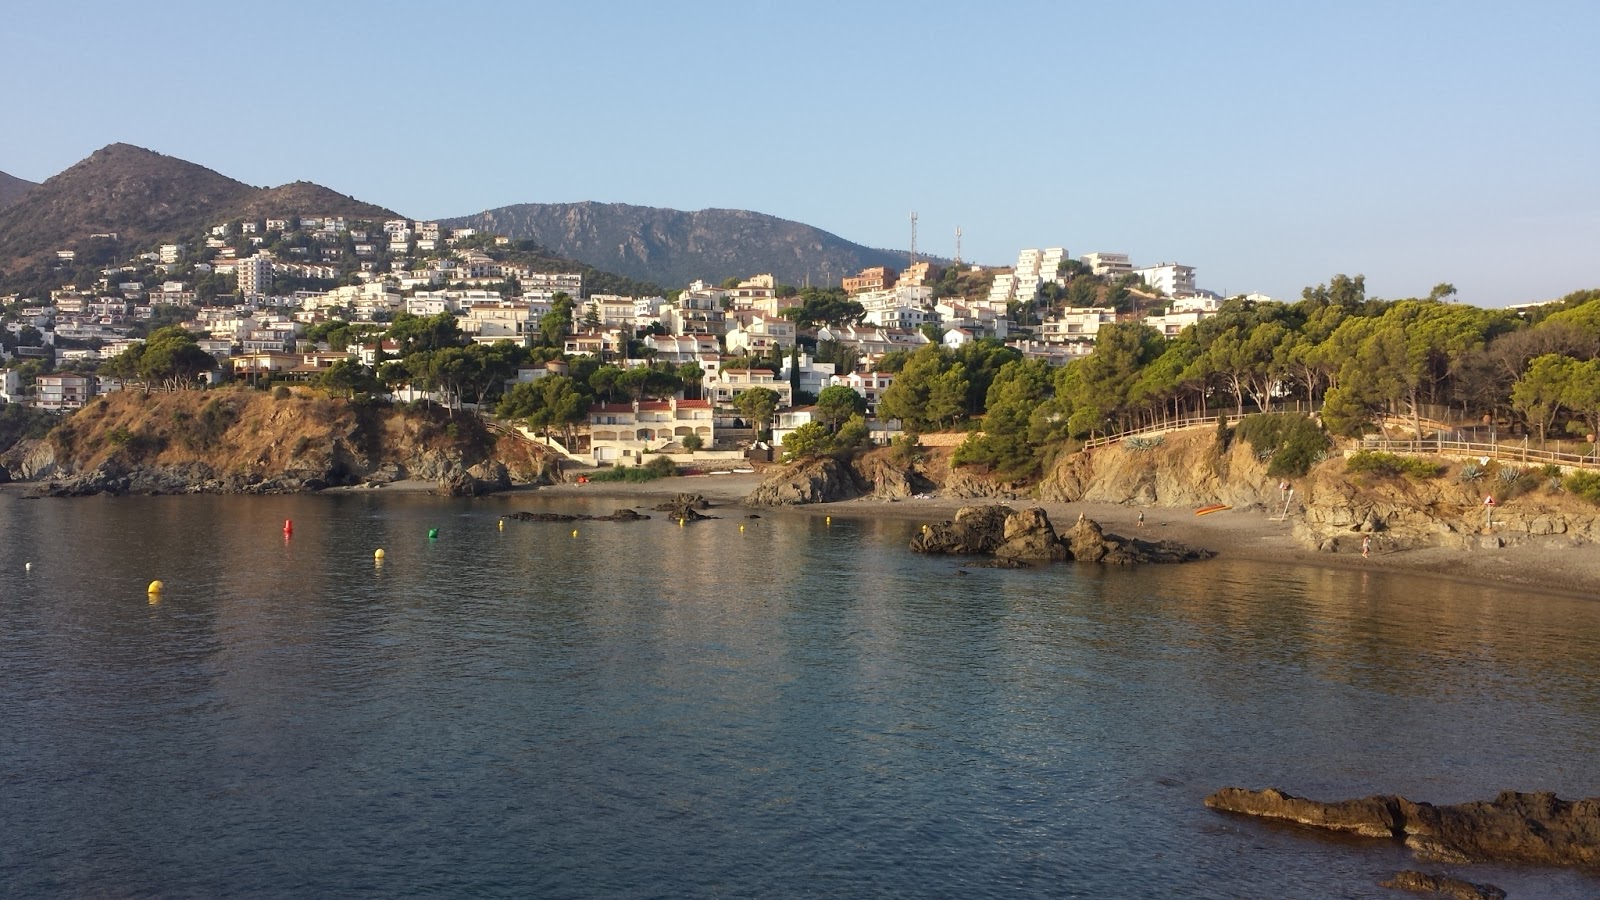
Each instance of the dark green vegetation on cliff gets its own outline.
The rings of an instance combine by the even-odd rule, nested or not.
[[[690,211],[628,205],[588,202],[548,204],[519,204],[441,221],[449,227],[470,227],[533,241],[554,253],[636,279],[679,287],[698,279],[712,282],[770,272],[780,281],[791,284],[833,284],[870,266],[904,267],[905,255],[861,246],[812,226],[744,210],[714,209]]]
[[[1362,279],[1339,276],[1291,304],[1228,300],[1217,314],[1168,338],[1139,320],[1101,326],[1092,354],[1055,369],[992,341],[978,341],[956,351],[938,346],[886,354],[878,368],[899,374],[881,398],[880,416],[900,419],[910,431],[972,430],[955,462],[984,468],[1008,479],[1037,479],[1057,453],[1090,439],[1176,420],[1316,408],[1329,435],[1351,437],[1375,431],[1380,423],[1405,424],[1413,434],[1463,429],[1487,442],[1492,434],[1592,447],[1587,436],[1600,432],[1600,291],[1582,291],[1525,313],[1481,309],[1436,299],[1367,300]],[[1327,447],[1327,437],[1289,419],[1249,423],[1240,436],[1273,461],[1273,474],[1301,473]]]

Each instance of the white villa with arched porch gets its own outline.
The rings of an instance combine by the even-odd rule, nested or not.
[[[690,435],[698,436],[703,447],[710,448],[714,443],[714,425],[711,401],[673,398],[659,401],[651,400],[620,404],[597,404],[590,407],[591,455],[596,465],[632,466],[641,464],[646,451],[654,452],[673,444],[680,445]]]

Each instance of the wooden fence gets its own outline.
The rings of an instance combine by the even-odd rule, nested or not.
[[[1357,449],[1416,455],[1437,455],[1478,460],[1489,460],[1527,465],[1556,465],[1566,469],[1600,470],[1600,444],[1574,442],[1566,449],[1558,442],[1554,451],[1547,446],[1534,446],[1526,440],[1521,443],[1487,442],[1447,439],[1442,431],[1436,437],[1419,440],[1397,440],[1378,435],[1366,436]],[[1206,415],[1169,420],[1118,433],[1093,438],[1083,444],[1084,451],[1117,443],[1132,437],[1153,436],[1172,431],[1205,427],[1215,428],[1219,415]],[[1236,425],[1242,417],[1227,413],[1229,425]],[[1411,420],[1402,417],[1389,420],[1397,424],[1409,424]]]

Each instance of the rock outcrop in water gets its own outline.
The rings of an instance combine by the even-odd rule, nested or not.
[[[566,522],[589,521],[626,522],[649,521],[651,517],[627,508],[619,508],[608,515],[596,516],[585,514],[571,514],[523,511],[507,514],[501,518],[518,521],[535,522]]]
[[[1387,881],[1380,882],[1380,886],[1397,890],[1404,890],[1460,900],[1505,900],[1507,892],[1494,885],[1476,883],[1446,876],[1434,875],[1412,870],[1403,870]]]
[[[713,505],[699,493],[678,493],[671,499],[652,507],[656,511],[668,513],[671,518],[687,522],[715,518],[717,517],[703,515],[701,511],[709,508]]]
[[[1257,791],[1227,787],[1206,798],[1206,806],[1223,811],[1293,822],[1311,827],[1369,837],[1401,840],[1422,860],[1452,863],[1492,862],[1600,868],[1600,797],[1567,802],[1548,792],[1534,793],[1502,792],[1492,801],[1436,806],[1389,794],[1336,802],[1318,802],[1272,789]]]
[[[1081,517],[1065,535],[1058,535],[1046,512],[1039,508],[1016,510],[1004,505],[963,506],[952,520],[928,526],[910,543],[911,550],[921,553],[994,556],[1001,559],[1029,561],[1071,560],[1117,564],[1194,561],[1211,557],[1211,552],[1167,541],[1149,542],[1105,534],[1096,522]]]

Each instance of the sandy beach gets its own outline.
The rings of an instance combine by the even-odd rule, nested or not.
[[[869,499],[761,510],[762,515],[846,516],[935,522],[951,519],[960,507],[997,501],[1018,508],[1043,507],[1059,528],[1071,523],[1080,513],[1096,521],[1108,532],[1150,540],[1168,539],[1213,551],[1221,557],[1355,570],[1387,570],[1426,574],[1455,581],[1502,584],[1529,592],[1600,598],[1600,548],[1561,535],[1528,539],[1508,547],[1472,549],[1434,548],[1387,552],[1377,548],[1364,560],[1358,552],[1331,554],[1305,549],[1292,537],[1291,522],[1274,521],[1272,512],[1239,508],[1197,517],[1191,508],[1145,507],[1145,526],[1137,527],[1139,506],[1101,503],[1041,503],[1032,500],[992,501],[934,497],[891,501]],[[539,496],[577,496],[611,498],[627,506],[655,503],[679,493],[699,493],[718,506],[739,508],[763,478],[759,473],[671,478],[642,483],[612,482],[548,486],[531,492]]]

